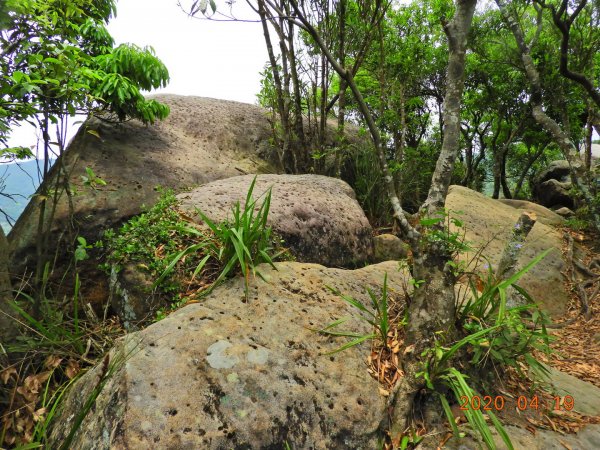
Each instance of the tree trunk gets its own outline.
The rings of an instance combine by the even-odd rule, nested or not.
[[[442,344],[450,342],[456,337],[455,320],[455,311],[454,274],[445,266],[451,256],[442,244],[429,244],[423,253],[414,257],[413,268],[413,278],[424,281],[415,291],[409,305],[406,344],[414,346],[412,352],[406,354],[405,377],[399,384],[396,394],[389,402],[393,405],[391,434],[393,439],[401,433],[407,421],[406,396],[420,387],[413,375],[423,368],[420,356],[424,349],[432,348],[434,340],[442,340]],[[442,150],[437,162],[428,196],[421,209],[422,214],[433,216],[443,210],[454,166],[459,153],[460,123],[460,109],[464,85],[467,39],[476,5],[477,0],[457,0],[455,13],[451,22],[443,26],[448,39],[449,53],[444,104],[444,122]]]
[[[8,304],[12,297],[12,287],[9,272],[9,257],[8,259],[9,248],[7,239],[1,226],[0,229],[0,343],[7,343],[16,333],[17,329],[16,322],[11,317],[14,313]]]
[[[530,53],[530,49],[526,44],[520,25],[509,12],[504,0],[495,0],[501,12],[504,21],[511,31],[517,43],[528,80],[531,86],[531,96],[530,101],[533,117],[552,137],[561,150],[570,167],[573,184],[581,193],[585,201],[590,207],[595,227],[600,231],[600,212],[591,206],[595,204],[593,195],[586,183],[586,173],[584,164],[579,155],[573,142],[556,121],[545,113],[542,103],[542,90],[539,73],[536,68]]]
[[[287,173],[291,173],[293,169],[290,165],[289,160],[290,147],[289,136],[289,125],[284,100],[284,96],[281,78],[269,33],[267,13],[264,0],[258,0],[258,13],[261,19],[265,41],[274,81],[276,92],[276,99],[279,117],[281,124],[282,132],[281,141],[281,148],[278,153],[279,158],[280,168]]]
[[[339,100],[338,107],[337,144],[337,148],[335,153],[334,176],[340,178],[341,176],[341,171],[342,155],[345,149],[345,125],[346,103],[346,94],[347,84],[345,80],[341,78],[338,96]],[[338,59],[343,70],[346,70],[345,64],[346,54],[345,44],[346,32],[346,0],[340,0],[339,5],[338,17],[339,23],[338,27],[339,29],[339,44]]]
[[[502,156],[500,168],[500,179],[503,192],[504,198],[511,199],[512,197],[508,183],[506,177],[506,162],[508,151],[508,145],[502,153]]]
[[[513,194],[513,198],[518,198],[521,192],[527,174],[535,162],[543,153],[548,144],[546,142],[544,145],[540,144],[533,156],[528,159],[527,163],[520,176],[518,180]]]

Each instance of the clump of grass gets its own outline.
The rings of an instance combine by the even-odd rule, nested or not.
[[[205,295],[227,278],[241,272],[245,279],[245,290],[247,295],[250,275],[262,276],[256,267],[262,263],[272,264],[275,259],[282,256],[289,258],[289,253],[281,247],[281,241],[267,224],[271,200],[271,190],[267,191],[260,203],[253,196],[256,181],[255,177],[249,188],[243,205],[238,202],[233,206],[230,217],[218,224],[201,211],[197,211],[203,223],[197,224],[177,209],[178,202],[172,191],[163,191],[156,205],[144,213],[130,220],[118,230],[105,233],[104,243],[107,253],[107,263],[103,266],[106,271],[120,270],[127,264],[136,264],[138,268],[147,272],[154,281],[153,288],[170,297],[172,307],[177,308],[191,298]],[[162,311],[159,318],[166,314]]]
[[[210,287],[203,292],[204,295],[229,276],[239,271],[244,275],[245,283],[245,293],[247,298],[250,274],[262,276],[256,266],[264,262],[274,267],[272,260],[283,254],[285,250],[275,253],[275,241],[271,227],[267,225],[268,216],[271,202],[271,189],[267,191],[261,204],[257,206],[257,199],[252,198],[256,180],[256,176],[248,189],[243,208],[239,201],[233,205],[231,218],[220,223],[216,223],[201,211],[197,210],[198,214],[207,226],[209,230],[204,230],[187,224],[177,227],[178,231],[197,238],[197,242],[187,246],[171,258],[168,265],[157,281],[158,283],[170,274],[176,265],[190,255],[202,256],[192,274],[193,278],[203,271],[207,263],[212,259],[220,265],[220,270],[219,274]]]

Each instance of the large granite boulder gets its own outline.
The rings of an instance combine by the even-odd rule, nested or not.
[[[574,199],[570,192],[572,184],[570,178],[570,166],[566,160],[558,160],[550,163],[547,168],[540,173],[536,178],[533,184],[533,195],[536,201],[543,206],[557,208],[563,207],[574,208]]]
[[[331,267],[353,267],[364,264],[369,260],[373,252],[372,229],[350,186],[339,179],[315,175],[261,175],[257,177],[254,189],[254,197],[259,199],[270,187],[272,196],[268,222],[275,232],[281,236],[298,261],[318,263]],[[199,209],[212,220],[219,222],[225,220],[231,215],[232,206],[237,202],[243,204],[254,176],[246,175],[215,181],[178,196],[181,201],[180,207],[192,214]],[[199,217],[195,215],[196,220],[201,221]]]
[[[332,449],[336,448],[375,449],[381,426],[387,418],[385,399],[379,394],[377,381],[368,374],[365,363],[369,347],[365,344],[334,354],[327,354],[347,341],[324,336],[314,331],[339,318],[351,316],[345,327],[360,333],[371,333],[370,326],[357,318],[357,311],[330,291],[331,286],[368,304],[365,288],[380,289],[386,272],[391,293],[401,293],[408,276],[399,270],[396,262],[388,262],[351,271],[286,261],[277,265],[277,271],[265,265],[260,268],[268,283],[257,279],[251,284],[249,300],[245,300],[243,279],[238,277],[219,287],[200,303],[189,305],[144,330],[125,336],[104,361],[77,381],[65,397],[62,410],[52,431],[52,448],[58,448],[68,434],[82,406],[107,371],[113,371],[69,447],[87,449],[249,449],[284,448],[285,442],[292,448]]]
[[[464,261],[471,261],[478,249],[484,247],[478,259],[480,268],[489,261],[495,269],[499,261],[513,228],[523,210],[508,205],[461,186],[451,186],[446,201],[446,208],[451,211],[462,212],[456,216],[463,222],[466,241],[471,243],[473,250],[461,256]],[[537,255],[549,248],[554,249],[522,278],[519,284],[529,292],[539,305],[553,316],[559,317],[565,312],[571,297],[564,285],[564,278],[562,274],[566,267],[561,252],[563,241],[562,233],[557,229],[538,221],[529,234],[519,257],[519,264],[521,268]]]
[[[179,190],[219,179],[247,173],[273,172],[273,168],[262,156],[267,157],[271,130],[263,109],[257,106],[222,100],[172,95],[157,95],[155,99],[168,105],[172,111],[166,120],[147,127],[137,120],[115,125],[94,118],[86,121],[68,147],[63,161],[70,173],[70,184],[77,194],[72,197],[74,212],[73,223],[79,226],[81,235],[93,242],[102,230],[141,212],[143,204],[149,206],[155,203],[159,195],[156,189],[158,185]],[[33,263],[31,247],[35,245],[38,217],[38,206],[31,201],[9,234],[12,266],[15,271]],[[68,199],[63,194],[58,203],[51,242],[60,247],[60,238],[69,221]],[[82,185],[86,167],[90,167],[96,175],[106,181],[107,185],[91,189]],[[54,186],[59,164],[53,167],[46,183]]]
[[[535,213],[538,221],[546,225],[557,226],[563,225],[565,221],[563,217],[558,213],[538,204],[526,200],[506,199],[498,199],[500,202],[522,211],[527,211]]]

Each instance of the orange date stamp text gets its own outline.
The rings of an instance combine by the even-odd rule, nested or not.
[[[560,396],[554,396],[552,404],[548,405],[545,401],[536,395],[530,397],[522,395],[516,398],[506,397],[502,395],[490,396],[491,395],[480,396],[477,395],[473,396],[460,396],[460,410],[502,411],[508,405],[514,404],[519,411],[524,411],[530,409],[534,410],[551,408],[557,411],[560,410],[570,411],[574,408],[575,404],[574,398],[570,395]]]

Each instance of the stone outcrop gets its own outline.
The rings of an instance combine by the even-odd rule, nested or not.
[[[373,258],[374,262],[378,262],[403,259],[407,257],[409,250],[409,246],[393,234],[383,234],[373,237],[374,254]]]
[[[456,215],[464,224],[465,240],[470,243],[474,250],[461,256],[461,260],[471,261],[479,247],[484,247],[481,255],[478,260],[480,268],[489,261],[494,269],[499,262],[506,244],[512,232],[513,227],[522,211],[460,186],[451,186],[446,202],[446,209],[463,213]],[[522,267],[537,255],[549,248],[554,249],[522,278],[519,285],[527,290],[541,307],[554,316],[559,317],[566,311],[570,296],[564,286],[562,273],[566,267],[561,254],[563,239],[561,232],[554,228],[538,221],[529,234],[519,257],[519,266]]]
[[[546,169],[537,176],[533,185],[533,195],[537,202],[543,206],[557,208],[563,207],[574,208],[574,199],[569,191],[572,185],[570,178],[570,169],[567,160],[558,160],[550,163]]]
[[[70,184],[77,193],[72,197],[74,209],[74,223],[80,228],[78,232],[92,242],[99,237],[100,231],[141,212],[142,206],[154,204],[159,194],[156,189],[158,185],[179,190],[215,180],[247,173],[273,172],[274,168],[262,157],[269,158],[269,141],[271,130],[263,109],[256,106],[229,101],[171,95],[157,95],[155,99],[168,105],[172,111],[167,119],[150,126],[134,121],[118,124],[111,124],[95,119],[87,120],[70,144],[65,154],[64,163],[70,173]],[[37,229],[38,208],[32,201],[26,208],[9,235],[13,268],[17,271],[28,264]],[[67,198],[64,194],[57,205],[53,242],[59,242],[59,238],[69,222],[69,211]],[[83,185],[82,178],[88,166],[108,184],[92,189]],[[46,183],[54,187],[59,164],[56,163]]]
[[[329,286],[369,304],[365,288],[380,289],[386,272],[391,293],[402,293],[408,276],[398,271],[397,262],[387,262],[352,271],[327,268],[318,265],[287,262],[277,264],[277,270],[262,265],[260,269],[268,282],[253,280],[249,300],[245,300],[243,279],[236,278],[219,287],[200,303],[189,305],[142,331],[128,335],[110,352],[108,359],[79,379],[65,397],[63,410],[52,432],[52,443],[63,443],[81,407],[106,371],[113,371],[71,443],[71,448],[100,449],[174,448],[247,449],[282,448],[286,442],[293,448],[329,449],[334,448],[375,449],[381,425],[387,416],[384,398],[378,392],[378,383],[366,372],[365,359],[368,352],[367,343],[335,354],[327,354],[347,342],[347,338],[331,338],[314,332],[340,317],[352,317],[343,328],[360,333],[371,333],[370,326],[357,318],[358,312],[332,292]]]
[[[272,194],[268,223],[277,234],[281,236],[298,261],[318,263],[331,267],[353,267],[367,263],[372,255],[372,229],[350,186],[338,179],[315,175],[259,175],[256,180],[254,195],[260,205],[262,196],[270,187]],[[199,209],[212,220],[218,222],[225,220],[231,215],[232,206],[237,202],[243,204],[254,176],[246,175],[215,181],[178,196],[181,201],[181,208],[194,214],[195,209]],[[202,221],[196,215],[195,220]]]
[[[556,226],[557,225],[564,225],[564,218],[558,213],[538,204],[524,200],[508,199],[498,199],[498,201],[517,209],[524,211],[535,212],[538,221],[544,224]]]

